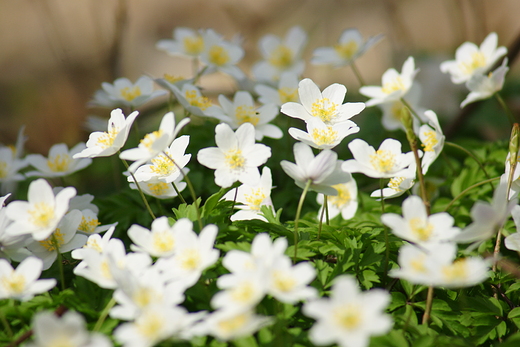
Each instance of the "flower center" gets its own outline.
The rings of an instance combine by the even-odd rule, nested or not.
[[[297,102],[298,100],[298,92],[297,88],[293,88],[286,87],[278,89],[278,93],[281,103],[293,102]]]
[[[235,116],[238,121],[239,126],[240,125],[246,123],[251,123],[255,127],[258,123],[260,119],[257,115],[257,114],[254,107],[252,106],[242,105],[235,108]]]
[[[4,276],[2,279],[2,285],[6,290],[8,293],[12,293],[19,294],[23,292],[25,288],[25,283],[26,281],[24,276],[13,271],[10,276]]]
[[[28,214],[31,215],[29,219],[31,223],[41,228],[47,227],[53,220],[55,216],[54,211],[54,207],[47,203],[43,202],[39,202],[33,205],[33,209],[28,210]]]
[[[327,98],[322,98],[313,103],[311,107],[311,112],[312,116],[317,117],[327,124],[331,122],[336,117],[338,113],[337,109],[338,105],[332,102]]]
[[[403,190],[400,186],[401,184],[405,179],[405,177],[395,177],[389,180],[388,186],[394,190],[395,190],[399,192]]]
[[[296,281],[293,277],[288,275],[288,274],[281,271],[275,271],[273,274],[273,283],[275,288],[282,292],[289,292],[294,289],[296,285]]]
[[[472,53],[470,61],[466,61],[459,63],[459,68],[464,74],[469,75],[473,74],[475,70],[483,67],[486,66],[487,59],[486,58],[482,52],[479,51],[477,52]]]
[[[152,241],[154,248],[161,252],[161,253],[165,253],[170,251],[174,248],[175,242],[175,240],[173,236],[170,232],[166,231],[162,231],[160,232],[154,232],[152,235]]]
[[[426,131],[422,134],[426,137],[425,138],[423,142],[422,147],[424,147],[424,151],[434,151],[435,144],[436,146],[438,142],[438,140],[436,134],[436,132],[432,130],[428,131]]]
[[[147,287],[141,287],[136,290],[136,291],[132,297],[133,301],[138,307],[143,308],[149,305],[153,302],[155,301],[159,301],[161,299],[161,295],[151,288]]]
[[[120,92],[122,97],[127,101],[131,101],[138,97],[142,94],[140,89],[139,86],[135,86],[133,87],[128,87],[122,88]]]
[[[245,303],[249,303],[253,298],[256,291],[255,290],[255,286],[250,282],[247,281],[240,284],[236,287],[232,289],[231,296],[236,302]]]
[[[348,204],[351,200],[351,195],[349,190],[348,189],[346,184],[338,184],[336,185],[331,186],[338,191],[338,195],[334,196],[328,196],[327,198],[328,202],[339,209],[340,209]]]
[[[58,347],[73,347],[77,346],[77,343],[76,342],[72,342],[69,337],[65,336],[59,336],[57,337],[52,339],[52,341],[48,344],[49,346]]]
[[[52,252],[58,250],[64,242],[64,238],[62,232],[61,234],[60,229],[56,229],[47,239],[40,241],[39,242],[40,245],[44,247],[47,251]]]
[[[418,273],[427,273],[428,270],[427,269],[425,265],[425,256],[423,255],[420,256],[411,260],[410,265],[413,270]]]
[[[280,45],[272,51],[268,60],[270,64],[282,70],[286,69],[293,65],[293,53],[291,49],[285,45]]]
[[[85,248],[96,250],[98,253],[102,253],[103,251],[103,250],[97,239],[92,237],[89,237],[86,244],[82,247]]]
[[[7,177],[8,173],[7,167],[8,167],[7,163],[2,161],[0,163],[0,179]]]
[[[229,319],[228,319],[218,322],[218,328],[226,335],[230,335],[234,332],[239,330],[246,324],[248,320],[248,316],[244,313],[245,314],[240,314]]]
[[[184,49],[187,54],[195,56],[201,54],[204,48],[204,41],[202,37],[200,36],[188,36],[183,39]]]
[[[115,139],[119,132],[119,128],[113,127],[107,132],[103,132],[103,134],[97,138],[97,145],[102,148],[105,149],[112,146]]]
[[[388,150],[383,150],[379,149],[374,154],[370,155],[370,162],[375,170],[380,172],[385,173],[391,172],[394,167],[396,163],[396,155]]]
[[[177,170],[175,163],[170,160],[171,157],[169,152],[168,155],[169,157],[165,156],[167,155],[161,154],[157,156],[151,160],[152,164],[149,169],[154,173],[160,176],[167,176],[173,173]]]
[[[70,164],[72,160],[68,154],[64,153],[62,154],[58,154],[51,158],[47,159],[47,164],[51,171],[56,172],[66,172],[69,168]]]
[[[259,211],[262,203],[266,197],[264,193],[262,188],[259,188],[255,189],[251,189],[251,190],[250,194],[245,194],[245,198],[247,205],[250,209],[255,211]]]
[[[153,341],[158,340],[162,334],[163,327],[166,321],[161,317],[157,315],[151,314],[140,315],[144,319],[139,319],[136,323],[137,328],[142,335]]]
[[[161,129],[150,133],[149,133],[141,140],[140,141],[140,145],[144,146],[146,149],[151,150],[153,145],[155,141],[163,135],[163,131]]]
[[[185,79],[181,76],[176,76],[168,74],[164,74],[163,77],[165,80],[172,84],[176,84],[175,83],[183,80]]]
[[[347,304],[334,310],[333,316],[338,324],[343,328],[349,330],[355,330],[361,324],[362,320],[362,311],[359,305],[354,304],[350,303],[352,304]]]
[[[169,188],[170,188],[169,184],[168,184],[164,182],[159,182],[155,183],[148,183],[147,186],[151,193],[155,196],[161,196],[168,192]]]
[[[209,58],[209,62],[217,66],[222,66],[228,63],[230,60],[229,54],[224,47],[215,45],[216,46],[212,46],[208,53]]]
[[[386,82],[382,87],[382,92],[386,94],[390,94],[396,91],[403,90],[405,90],[405,86],[403,80],[401,77],[402,76],[398,76],[396,77],[390,81]]]
[[[433,231],[433,225],[426,220],[422,219],[423,218],[415,217],[417,218],[413,218],[409,221],[409,225],[410,227],[412,232],[419,240],[424,242],[429,240]]]
[[[206,97],[199,95],[198,94],[196,90],[187,90],[186,89],[185,94],[186,99],[191,106],[197,107],[203,110],[207,109],[208,107],[212,106],[212,104],[210,100]]]
[[[342,44],[338,44],[334,45],[334,48],[336,52],[342,59],[349,60],[357,53],[359,47],[357,42],[353,40],[347,42]]]
[[[459,259],[454,262],[450,265],[444,266],[442,269],[442,273],[444,277],[447,281],[459,280],[462,279],[467,278],[468,274],[468,269],[466,259]]]
[[[334,131],[332,127],[328,126],[326,129],[322,129],[314,128],[311,135],[313,140],[315,144],[319,146],[324,145],[332,145],[336,142],[337,138],[337,131]]]
[[[225,160],[227,164],[230,168],[235,170],[244,168],[245,163],[245,159],[242,154],[242,151],[239,149],[232,149],[227,152],[225,156]]]
[[[200,266],[201,260],[200,252],[198,250],[194,249],[185,249],[181,255],[179,255],[180,265],[182,268],[188,271],[194,271]]]
[[[97,226],[101,224],[97,218],[94,218],[83,216],[80,224],[78,228],[78,230],[86,233],[93,233],[95,230]]]

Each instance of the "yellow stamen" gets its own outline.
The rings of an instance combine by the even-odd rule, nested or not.
[[[334,310],[333,316],[338,324],[343,328],[350,330],[354,330],[361,324],[363,311],[357,304],[351,303],[352,304],[347,304]]]
[[[239,125],[243,124],[244,123],[251,123],[255,127],[258,123],[260,119],[257,114],[254,107],[252,106],[242,105],[235,108],[235,116],[237,120]]]
[[[2,161],[1,163],[0,161],[0,179],[7,177],[8,173],[7,166],[8,168],[7,163]]]
[[[24,276],[13,271],[10,275],[7,275],[2,278],[2,282],[1,283],[7,293],[13,293],[17,294],[22,293],[25,289],[26,285],[26,281]]]
[[[54,172],[66,172],[69,168],[70,164],[72,161],[71,157],[68,154],[64,153],[62,154],[58,154],[51,158],[47,159],[47,164],[50,170]]]
[[[162,253],[165,253],[170,251],[174,248],[175,244],[175,239],[171,233],[167,231],[162,231],[160,232],[154,232],[152,235],[152,243],[155,249]]]
[[[434,147],[437,145],[438,141],[437,136],[435,131],[431,130],[430,131],[426,131],[422,134],[426,137],[425,138],[423,142],[422,147],[424,147],[424,151],[434,151]]]
[[[187,54],[195,56],[201,54],[204,48],[204,42],[203,37],[199,35],[194,37],[192,36],[188,36],[183,39],[184,49]]]
[[[282,292],[289,292],[294,289],[297,283],[294,278],[289,276],[281,271],[274,271],[273,276],[273,283],[275,288]]]
[[[122,97],[127,101],[131,101],[140,96],[141,96],[142,93],[138,85],[133,87],[128,87],[122,88],[120,92]]]
[[[334,48],[337,53],[342,59],[349,60],[357,53],[359,47],[357,42],[352,40],[342,44],[338,44],[334,45]]]
[[[163,135],[163,131],[161,129],[147,134],[144,138],[140,140],[140,145],[142,145],[148,149],[150,150],[152,147],[155,141]]]
[[[252,189],[250,193],[251,194],[244,194],[247,206],[252,210],[257,211],[259,211],[261,207],[261,203],[263,202],[266,197],[262,188],[258,188],[256,189]]]
[[[147,186],[151,193],[155,196],[161,196],[165,194],[170,188],[170,185],[164,182],[159,182],[155,183],[148,183]]]
[[[240,314],[231,318],[218,322],[218,326],[221,331],[226,335],[230,335],[234,332],[239,330],[247,323],[248,319],[248,315],[244,313],[245,314]]]
[[[297,102],[298,100],[298,92],[297,88],[290,88],[287,87],[283,88],[279,88],[278,93],[281,103],[293,102]]]
[[[447,281],[459,280],[462,279],[467,278],[468,274],[468,270],[467,263],[466,259],[460,259],[455,261],[450,265],[444,266],[442,269],[442,273],[444,277]]]
[[[246,161],[242,154],[242,151],[239,149],[232,149],[227,152],[225,156],[225,160],[227,164],[230,168],[235,170],[240,169],[242,169]]]
[[[338,191],[338,195],[334,196],[328,196],[327,199],[328,203],[329,203],[339,209],[340,209],[350,203],[351,199],[351,195],[349,190],[348,189],[346,184],[336,184],[338,185],[334,185],[331,187],[335,189]]]
[[[92,218],[83,216],[80,224],[78,228],[78,230],[82,231],[86,233],[93,233],[95,230],[97,226],[101,224],[97,218]]]
[[[176,84],[175,83],[183,80],[185,79],[181,76],[176,76],[168,74],[164,74],[163,77],[165,80],[172,84]]]
[[[204,110],[212,106],[212,102],[206,97],[199,95],[198,94],[196,90],[186,90],[185,93],[185,97],[189,104],[192,106],[200,108],[202,110]]]
[[[419,240],[424,242],[429,240],[433,231],[433,225],[426,220],[422,219],[423,218],[415,217],[417,218],[413,218],[409,221],[409,225],[412,232]]]
[[[160,316],[152,314],[146,314],[141,316],[142,318],[136,321],[136,325],[139,332],[144,336],[148,338],[148,340],[153,341],[157,340],[162,334],[163,327],[166,321]]]
[[[459,68],[463,74],[470,75],[477,69],[486,66],[487,60],[483,53],[479,51],[472,53],[471,58],[469,61],[460,62],[459,64]]]
[[[388,186],[394,190],[398,191],[399,192],[403,190],[400,187],[401,183],[405,180],[405,177],[394,177],[389,181]]]
[[[391,172],[394,167],[396,163],[396,155],[388,150],[383,150],[379,149],[374,154],[370,155],[370,162],[375,170],[380,172],[385,173]]]
[[[195,249],[187,249],[183,251],[183,253],[179,255],[180,264],[181,268],[182,268],[188,271],[192,271],[197,269],[200,266],[201,258],[199,251]]]
[[[151,160],[152,164],[150,168],[151,171],[156,174],[160,176],[167,176],[177,171],[177,167],[176,166],[172,160],[170,160],[171,156],[168,152],[169,159],[166,155],[162,154],[158,155],[158,156]]]
[[[103,134],[98,137],[97,141],[97,145],[102,148],[105,149],[112,146],[114,141],[120,130],[119,128],[113,127],[108,131],[110,132],[103,132]]]
[[[89,237],[86,244],[82,247],[96,250],[98,253],[102,253],[103,250],[97,239],[93,238],[94,237]]]
[[[405,89],[405,86],[403,80],[401,76],[397,76],[392,80],[388,82],[385,83],[382,87],[382,92],[386,94],[390,94],[396,91]]]
[[[319,146],[324,145],[332,145],[336,142],[337,138],[337,131],[334,131],[332,127],[328,126],[326,129],[322,129],[314,128],[311,134],[311,136],[315,144]]]
[[[268,60],[270,64],[276,67],[281,69],[285,69],[293,65],[293,54],[292,50],[288,47],[284,45],[280,45],[272,51]]]
[[[254,284],[253,284],[249,282],[246,282],[239,285],[231,290],[231,298],[237,302],[243,303],[247,303],[251,301],[256,291],[255,292]]]
[[[228,51],[227,53],[226,49],[221,46],[216,46],[216,45],[211,47],[208,53],[209,58],[209,62],[213,64],[218,66],[222,66],[226,64],[230,61],[230,57]]]
[[[315,117],[317,117],[327,124],[336,118],[338,114],[338,104],[332,102],[327,98],[322,98],[313,103],[311,107],[311,114]]]
[[[45,227],[49,226],[50,222],[52,222],[55,216],[54,211],[54,207],[44,202],[39,202],[33,205],[33,209],[28,210],[28,214],[30,215],[29,221],[33,224],[41,228],[45,228]]]
[[[46,250],[50,252],[58,250],[60,248],[64,241],[64,239],[63,235],[60,231],[60,229],[56,229],[47,239],[40,241],[39,240],[39,244],[45,248]]]

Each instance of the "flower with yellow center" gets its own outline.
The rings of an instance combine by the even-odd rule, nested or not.
[[[373,191],[370,196],[373,197],[387,199],[398,197],[402,195],[410,189],[414,185],[417,172],[415,161],[406,169],[399,174],[403,176],[396,176],[391,178],[386,187],[382,189],[378,189]]]
[[[170,89],[175,95],[180,104],[184,107],[186,111],[194,115],[204,117],[209,115],[208,113],[214,112],[215,110],[220,108],[218,106],[214,105],[212,101],[201,93],[201,90],[190,82],[191,83],[186,83],[181,86],[170,85],[168,89]]]
[[[306,78],[299,82],[298,92],[301,104],[294,102],[289,102],[282,105],[281,112],[291,117],[301,119],[308,123],[312,119],[316,119],[321,121],[328,126],[332,126],[346,121],[358,114],[365,108],[365,104],[360,102],[358,103],[343,103],[347,90],[345,86],[336,83],[329,86],[322,91],[318,87],[312,80]]]
[[[287,71],[282,73],[279,80],[275,86],[264,84],[257,84],[254,89],[258,96],[258,101],[263,104],[274,104],[279,107],[285,103],[290,102],[299,102],[298,89],[298,85],[299,79],[297,74],[293,72]]]
[[[480,100],[486,99],[492,96],[496,93],[502,90],[506,73],[510,70],[507,66],[508,59],[506,57],[503,61],[502,65],[487,75],[481,74],[474,74],[466,83],[466,87],[471,91],[461,104],[461,108],[465,107],[468,104]]]
[[[421,140],[424,153],[421,163],[423,174],[426,174],[431,164],[437,159],[444,147],[445,136],[444,136],[436,114],[430,110],[424,111],[424,117],[428,120],[428,124],[422,125],[419,130],[419,139]]]
[[[200,164],[215,170],[215,183],[222,187],[229,187],[237,180],[245,184],[254,185],[258,183],[260,179],[260,174],[257,167],[264,163],[270,157],[271,153],[270,148],[262,144],[255,144],[255,127],[250,123],[244,123],[234,132],[228,124],[222,123],[216,126],[216,134],[215,138],[218,147],[213,147],[201,149],[198,153],[197,158]]]
[[[112,84],[105,82],[102,83],[102,89],[96,92],[93,99],[90,104],[94,106],[108,107],[112,108],[124,106],[134,108],[138,107],[147,102],[155,98],[166,94],[167,92],[163,90],[154,90],[154,83],[153,79],[143,74],[135,83],[126,78],[118,78]]]
[[[180,219],[174,226],[170,226],[167,217],[159,217],[153,221],[150,230],[135,224],[131,226],[127,233],[130,238],[134,243],[131,247],[133,251],[145,252],[152,256],[156,257],[171,256],[174,252],[177,245],[177,235],[192,226],[186,219]]]
[[[469,81],[474,76],[479,74],[481,75],[494,65],[496,61],[507,53],[507,48],[502,46],[497,48],[498,42],[498,38],[497,34],[493,32],[488,35],[479,47],[473,43],[469,42],[463,43],[456,51],[456,59],[441,63],[440,68],[443,73],[449,73],[451,77],[452,83],[459,84]]]
[[[34,295],[46,292],[56,285],[56,279],[50,279],[38,280],[41,273],[43,264],[42,260],[31,256],[21,262],[16,269],[13,269],[10,263],[5,259],[0,259],[0,300],[7,299],[12,299],[24,301],[30,300]]]
[[[357,191],[357,185],[355,180],[352,178],[348,182],[331,186],[338,191],[338,195],[334,196],[327,196],[328,210],[328,215],[330,219],[335,217],[341,213],[342,218],[345,220],[351,219],[355,214],[358,208]],[[320,193],[317,197],[317,202],[321,205],[318,215],[321,216],[322,210],[324,207],[324,196]]]
[[[37,171],[31,171],[26,173],[27,176],[58,177],[65,176],[80,170],[88,166],[93,161],[88,158],[81,158],[75,159],[74,156],[84,150],[86,147],[85,143],[80,143],[69,150],[66,144],[60,143],[62,144],[56,144],[51,147],[47,158],[39,154],[33,154],[27,155],[26,159],[28,163],[37,169]]]
[[[200,60],[206,67],[203,73],[208,74],[216,71],[220,71],[230,75],[239,80],[245,77],[244,73],[235,65],[243,58],[244,50],[240,47],[238,43],[224,40],[221,35],[210,29],[208,29],[204,35],[204,49],[200,56]]]
[[[285,256],[275,258],[269,269],[269,275],[267,279],[267,293],[271,295],[278,300],[285,303],[295,303],[299,301],[306,301],[318,297],[318,291],[309,285],[313,281],[316,276],[316,269],[308,262],[303,262],[293,265],[289,257]]]
[[[242,337],[250,336],[264,326],[270,323],[271,319],[268,317],[256,315],[253,310],[249,309],[245,310],[239,310],[224,308],[216,311],[209,316],[205,321],[205,323],[208,334],[225,341],[232,340]]]
[[[156,45],[157,48],[164,51],[173,56],[178,55],[186,56],[192,58],[198,58],[204,50],[205,46],[205,38],[204,40],[205,31],[203,30],[196,31],[192,29],[184,27],[179,27],[174,29],[173,34],[173,39],[163,39],[158,41]]]
[[[338,123],[332,125],[328,125],[318,119],[313,118],[307,121],[307,133],[297,128],[289,128],[288,133],[295,139],[318,149],[331,149],[337,146],[347,136],[359,132],[359,127],[353,122],[348,120]]]
[[[371,335],[383,335],[390,330],[393,324],[391,317],[384,312],[390,301],[390,295],[387,291],[380,289],[375,289],[365,292],[360,291],[355,279],[350,276],[344,275],[336,278],[329,298],[323,298],[310,301],[303,306],[303,313],[317,320],[310,330],[309,335],[311,342],[317,345],[328,345],[336,342],[339,346],[357,347],[368,346]]]

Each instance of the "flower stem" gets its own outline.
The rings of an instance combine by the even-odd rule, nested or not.
[[[388,229],[385,224],[384,226],[384,230],[385,248],[385,256],[384,273],[387,274],[389,265],[390,252],[389,241]],[[385,212],[385,205],[383,197],[383,193],[384,183],[382,177],[380,180],[381,198],[381,202],[382,214],[386,213]]]
[[[500,179],[500,177],[494,177],[496,178],[489,179],[475,184],[467,188],[460,193],[448,204],[444,210],[445,213],[458,199],[459,199],[466,194],[466,193],[474,188],[478,187],[485,184],[495,181]]]
[[[112,297],[103,310],[95,325],[93,330],[94,332],[98,332],[101,328],[103,324],[107,317],[110,310],[116,303],[115,299]]]
[[[427,297],[426,305],[424,314],[422,318],[422,324],[424,325],[428,325],[428,322],[430,318],[432,306],[434,290],[433,286],[429,286],[428,290]]]
[[[187,204],[186,200],[183,197],[181,193],[178,189],[175,183],[173,181],[172,183],[173,187],[177,195],[180,199],[182,203]]]
[[[0,319],[9,338],[10,339],[12,339],[14,335],[10,325],[7,319],[6,318],[5,314],[2,309],[1,311],[0,309]]]
[[[312,181],[313,180],[309,179],[306,184],[299,201],[296,214],[294,228],[294,251],[293,262],[296,263],[298,246],[298,224],[303,204],[304,200],[312,182]]]
[[[59,243],[55,236],[54,232],[51,236],[51,242],[57,253],[57,259],[60,277],[61,286],[61,290],[64,291],[66,288],[65,283],[65,279],[63,265],[63,261],[62,263],[63,258],[59,248]]]
[[[512,125],[516,122],[515,121],[514,117],[510,109],[507,105],[503,98],[501,97],[499,93],[494,93],[495,97],[499,103],[506,114],[509,120],[511,125]]]
[[[151,209],[151,208],[140,186],[133,173],[129,170],[129,166],[127,162],[124,160],[122,160],[123,164],[130,174],[136,186],[143,201],[145,206],[152,218],[152,219],[156,219],[156,217]]]
[[[327,208],[328,207],[326,207],[328,203],[327,200],[327,195],[324,195],[324,202],[320,216],[318,230],[318,235],[317,239],[320,240],[322,228],[323,220],[324,215]],[[327,219],[327,225],[328,223],[328,217]]]
[[[164,151],[162,153],[176,166],[182,175],[187,184],[189,189],[196,208],[197,217],[200,230],[202,230],[203,226],[200,209],[199,206],[195,192],[194,188],[191,181],[181,168],[176,162],[173,158]]]
[[[361,86],[362,86],[366,85],[364,80],[361,75],[360,72],[354,62],[353,60],[350,64],[350,66],[356,77],[360,85]]]

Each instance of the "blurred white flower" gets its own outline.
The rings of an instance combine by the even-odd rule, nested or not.
[[[204,71],[205,75],[216,71],[220,71],[230,75],[239,80],[245,77],[244,73],[235,65],[240,61],[244,55],[244,51],[238,43],[224,40],[221,36],[211,29],[208,29],[204,34],[204,40],[205,46],[200,58],[201,62],[207,66]]]
[[[34,295],[43,293],[48,291],[56,285],[56,279],[38,279],[41,274],[43,263],[40,259],[33,257],[28,257],[19,264],[15,270],[12,267],[6,259],[0,259],[0,300],[7,299],[14,299],[22,301],[26,301],[32,299]]]
[[[509,67],[507,67],[507,58],[503,61],[502,65],[487,75],[479,74],[475,74],[466,82],[466,86],[470,91],[470,92],[460,105],[462,109],[468,104],[476,101],[485,99],[490,97],[502,89],[505,78],[505,74],[509,71]]]
[[[201,94],[199,88],[194,85],[188,83],[183,85],[181,89],[175,86],[172,87],[172,90],[180,104],[184,107],[186,111],[192,114],[199,116],[208,116],[207,112],[217,111],[221,108],[213,104],[211,100]]]
[[[200,56],[204,50],[205,46],[204,37],[204,31],[200,30],[196,31],[192,29],[184,27],[179,27],[174,29],[173,34],[173,39],[162,39],[157,42],[156,47],[157,48],[166,52],[171,55],[178,55],[196,58]]]
[[[62,143],[54,145],[50,148],[48,158],[46,158],[42,155],[38,154],[31,154],[26,156],[26,162],[38,170],[36,171],[28,171],[25,175],[29,177],[33,176],[46,177],[62,177],[71,174],[84,168],[91,164],[92,159],[88,158],[81,158],[75,159],[74,156],[84,150],[86,147],[85,143],[81,142],[69,150],[67,145]]]
[[[285,103],[290,102],[299,102],[298,89],[298,75],[293,72],[287,71],[282,73],[276,87],[265,84],[257,84],[254,88],[255,92],[259,95],[258,101],[264,104],[274,104],[280,107]]]

